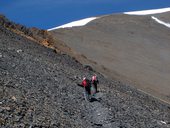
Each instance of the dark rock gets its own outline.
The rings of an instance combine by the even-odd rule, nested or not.
[[[80,85],[82,76],[92,77],[90,76],[95,73],[88,65],[86,68],[67,55],[63,55],[58,53],[54,53],[52,49],[46,48],[19,35],[15,34],[1,26],[0,27],[0,50],[3,56],[3,61],[0,61],[0,67],[4,67],[4,69],[0,68],[0,92],[0,96],[2,104],[0,104],[0,127],[28,127],[33,128],[48,127],[52,128],[59,127],[85,128],[98,127],[133,127],[139,127],[143,128],[150,127],[162,127],[157,122],[161,121],[170,122],[169,114],[170,112],[169,105],[163,103],[152,97],[142,93],[131,87],[118,82],[107,79],[95,71],[100,81],[99,88],[99,93],[96,94],[96,99],[100,97],[100,102],[97,100],[93,102],[88,102],[84,100],[84,88],[76,85],[78,82]],[[17,53],[17,49],[22,49],[22,52]],[[162,126],[168,128],[168,123]],[[42,30],[39,34],[45,33]],[[15,68],[10,66],[15,65]]]
[[[2,118],[0,118],[0,125],[4,125],[5,124],[5,120]]]
[[[84,65],[84,69],[86,69],[92,71],[93,71],[93,68],[89,65]]]

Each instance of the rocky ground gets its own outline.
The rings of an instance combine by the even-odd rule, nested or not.
[[[78,27],[66,28],[57,29],[53,31],[50,31],[53,37],[64,42],[68,46],[78,53],[84,56],[93,62],[89,64],[91,64],[98,71],[108,76],[123,82],[128,83],[133,86],[146,92],[170,103],[170,85],[169,87],[170,79],[170,64],[170,42],[170,29],[160,24],[151,18],[152,15],[140,16],[117,14],[103,16],[90,22],[87,25]],[[168,23],[168,19],[170,19],[169,13],[159,14],[158,18]],[[167,18],[167,20],[163,19]]]
[[[58,127],[65,128],[129,128],[166,128],[170,127],[170,106],[136,90],[128,85],[123,84],[117,81],[110,80],[104,77],[99,73],[87,69],[77,61],[65,54],[56,53],[55,51],[40,45],[25,38],[13,33],[1,26],[0,27],[0,127],[3,128],[54,128]],[[93,102],[88,102],[84,100],[83,94],[84,90],[76,84],[80,83],[83,76],[90,78],[93,73],[97,74],[100,82],[99,87],[99,93],[97,93],[96,98]]]

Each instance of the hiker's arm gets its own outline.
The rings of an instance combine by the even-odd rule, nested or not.
[[[97,84],[99,84],[99,80],[97,80]]]
[[[78,83],[77,85],[81,87],[85,87],[83,85]]]

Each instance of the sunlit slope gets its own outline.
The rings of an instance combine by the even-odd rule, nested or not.
[[[55,30],[51,32],[55,37],[65,42],[69,46],[79,53],[84,54],[87,58],[96,62],[96,66],[106,67],[107,69],[105,73],[108,74],[108,70],[110,75],[110,76],[125,82],[133,83],[133,85],[147,92],[164,99],[169,100],[170,90],[170,85],[169,87],[170,79],[170,29],[160,24],[152,19],[150,15],[146,16],[141,16],[127,15],[122,14],[118,15],[110,15],[102,17],[92,21],[87,25],[82,27],[68,28]]]

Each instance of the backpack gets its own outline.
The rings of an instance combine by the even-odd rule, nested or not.
[[[88,78],[87,80],[86,78],[87,86],[91,86],[91,82]]]

